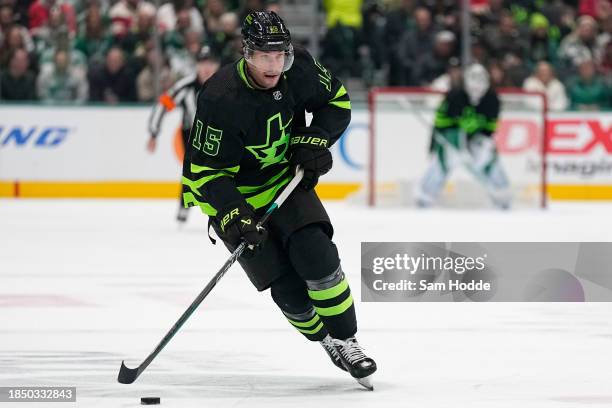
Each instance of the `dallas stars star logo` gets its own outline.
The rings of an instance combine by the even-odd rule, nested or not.
[[[279,112],[267,120],[267,128],[266,143],[261,145],[253,146],[246,146],[246,149],[251,152],[260,163],[262,169],[277,163],[285,163],[289,161],[284,157],[288,147],[289,135],[287,129],[292,121],[292,117],[287,123],[283,124],[281,113]]]

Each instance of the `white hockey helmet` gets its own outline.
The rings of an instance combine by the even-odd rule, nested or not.
[[[467,67],[464,72],[464,85],[466,92],[470,98],[470,102],[474,105],[478,104],[481,99],[490,87],[490,80],[488,72],[485,67],[475,62]]]

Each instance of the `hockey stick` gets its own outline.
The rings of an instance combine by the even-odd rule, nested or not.
[[[247,243],[243,241],[233,252],[229,258],[197,297],[166,334],[158,345],[140,365],[136,368],[127,368],[123,360],[118,377],[118,382],[124,384],[132,384],[169,342],[187,320],[199,306],[247,247]],[[265,223],[273,212],[282,205],[303,178],[303,170],[298,168],[295,176],[279,196],[269,207],[256,226],[260,227]]]

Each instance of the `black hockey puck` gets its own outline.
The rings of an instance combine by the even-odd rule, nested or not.
[[[160,404],[160,400],[161,401],[159,397],[142,397],[141,400],[141,405],[151,405]]]

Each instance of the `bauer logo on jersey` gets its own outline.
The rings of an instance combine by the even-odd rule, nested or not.
[[[266,140],[265,144],[245,147],[259,161],[262,169],[274,164],[288,162],[285,156],[288,147],[289,137],[289,128],[292,121],[292,117],[284,124],[281,113],[279,112],[267,120],[266,129]]]

